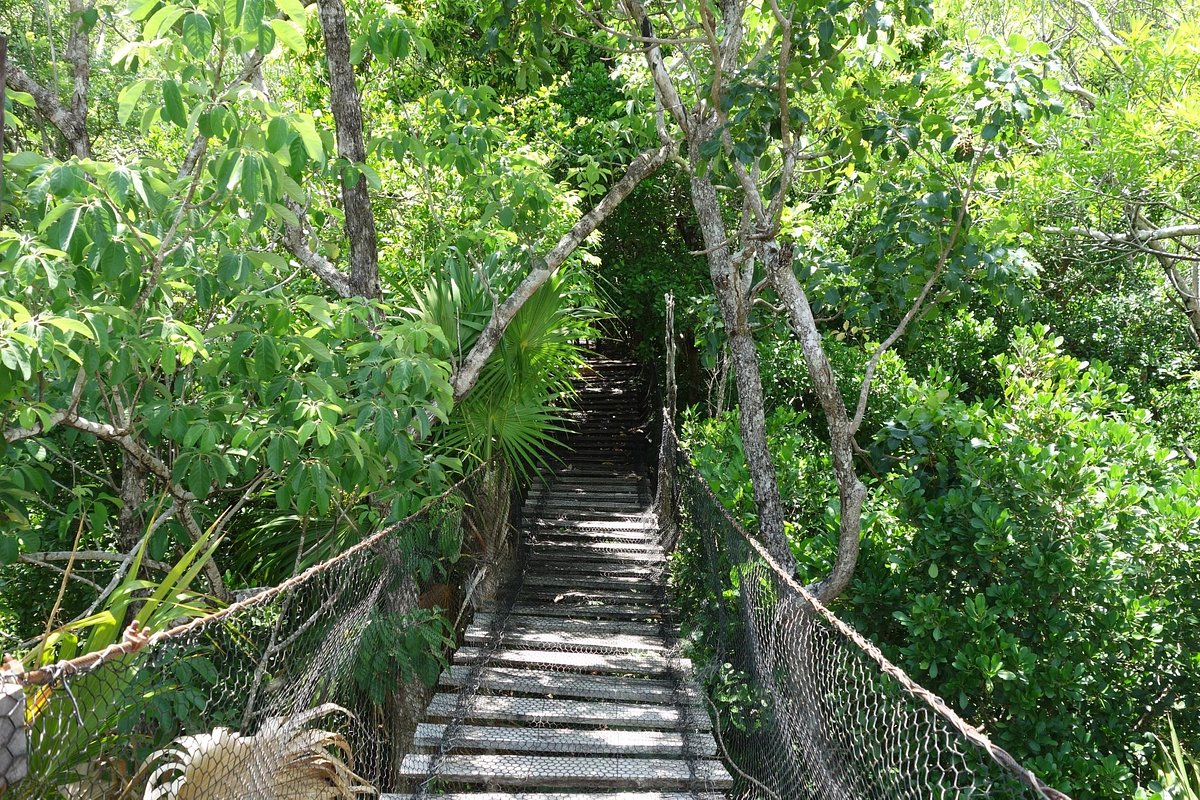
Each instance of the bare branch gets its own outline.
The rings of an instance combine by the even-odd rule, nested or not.
[[[543,263],[531,271],[504,301],[494,310],[491,318],[471,349],[452,377],[455,402],[462,399],[472,389],[488,359],[497,347],[506,328],[526,301],[550,278],[593,231],[607,218],[638,184],[664,164],[674,149],[674,144],[665,144],[655,149],[644,151],[631,162],[624,175],[610,189],[603,199],[575,224],[546,255]]]
[[[67,407],[51,414],[46,424],[39,420],[32,428],[12,428],[4,430],[4,439],[7,444],[12,444],[19,441],[41,435],[75,414],[80,401],[86,378],[86,372],[81,368],[77,373]]]
[[[1200,236],[1200,223],[1141,229],[1119,233],[1112,233],[1084,227],[1075,227],[1065,228],[1049,227],[1042,229],[1049,233],[1064,233],[1079,236],[1084,236],[1106,244],[1118,244],[1141,243],[1192,236]]]
[[[659,45],[649,41],[644,50],[645,58],[649,67],[656,92],[663,106],[672,117],[685,135],[689,134],[691,127],[686,110],[665,65]],[[627,11],[645,38],[652,38],[653,34],[649,21],[639,0],[624,0]]]
[[[936,267],[925,283],[916,299],[892,332],[873,352],[866,366],[855,413],[850,425],[851,436],[857,432],[865,415],[871,384],[882,355],[902,336],[909,324],[921,310],[930,292],[943,273],[963,227],[978,169],[987,148],[978,151],[972,164],[962,196],[961,203],[948,239],[941,251]]]
[[[1120,46],[1124,46],[1125,42],[1118,36],[1114,34],[1096,8],[1087,0],[1072,0],[1083,9],[1099,33],[1111,43]]]

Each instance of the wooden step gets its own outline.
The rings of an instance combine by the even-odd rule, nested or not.
[[[463,701],[463,709],[459,709],[460,694],[436,694],[426,711],[429,718],[439,720],[452,720],[461,716],[465,720],[484,720],[496,722],[519,722],[542,725],[557,725],[604,726],[614,728],[664,730],[711,730],[711,721],[695,706],[680,708],[673,706],[597,701],[475,695]]]
[[[560,587],[562,588],[525,585],[518,591],[517,600],[523,602],[543,601],[557,604],[566,603],[588,603],[660,606],[665,599],[665,591],[647,591],[613,590]]]
[[[623,555],[628,554],[642,554],[655,556],[657,560],[665,560],[665,551],[659,543],[597,540],[593,538],[568,538],[537,535],[528,538],[528,542],[536,552],[547,551],[556,551],[587,552],[607,555],[611,553]]]
[[[452,728],[443,724],[423,723],[418,725],[413,742],[415,748],[433,751],[443,746],[447,729],[451,728],[452,753],[467,750],[583,755],[625,754],[638,756],[657,755],[703,757],[716,756],[716,745],[711,735],[696,733],[687,734],[675,731],[640,731],[593,729],[507,727],[464,725]]]
[[[530,541],[539,540],[579,541],[597,541],[641,543],[656,545],[660,544],[660,538],[657,532],[641,530],[637,531],[628,531],[614,530],[598,531],[587,529],[572,529],[540,528],[527,537]]]
[[[661,653],[600,653],[574,652],[506,647],[493,651],[463,645],[455,652],[454,663],[462,665],[478,663],[482,660],[490,665],[529,668],[548,668],[569,669],[596,674],[665,676],[672,674],[673,665],[678,664],[681,669],[690,669],[690,662],[686,659],[672,660]]]
[[[513,667],[477,667],[473,665],[450,665],[440,676],[438,686],[452,688],[476,686],[479,690],[521,694],[563,699],[607,700],[658,705],[700,704],[699,688],[689,682],[678,685],[671,679],[617,677],[602,675],[590,675]]]
[[[543,650],[588,651],[605,653],[666,652],[669,648],[660,634],[642,635],[608,633],[589,635],[577,631],[518,630],[508,627],[501,634],[503,646],[508,647],[533,648]],[[473,625],[464,634],[465,643],[483,646],[493,640],[492,630]]]
[[[647,591],[661,591],[661,587],[647,581],[645,575],[589,575],[563,571],[554,571],[540,572],[533,574],[526,574],[523,586],[532,587],[580,588],[603,589],[607,590],[640,589]]]
[[[664,563],[662,554],[612,550],[600,550],[593,548],[566,546],[555,547],[540,543],[531,554],[531,561],[597,561],[610,563],[645,564],[650,565]]]
[[[378,800],[724,800],[724,795],[717,793],[707,793],[646,791],[590,793],[536,792],[487,792],[446,793],[421,797],[410,794],[380,794]]]
[[[669,614],[668,610],[660,607],[589,603],[578,603],[534,604],[518,602],[511,608],[515,613],[548,616],[564,616],[582,619],[594,618],[605,620],[628,620],[646,622],[658,622]]]
[[[443,757],[424,754],[413,754],[405,757],[399,773],[403,778],[424,778],[437,763],[436,781],[465,783],[484,783],[495,786],[596,788],[601,789],[687,789],[698,787],[708,790],[732,788],[732,780],[721,763],[714,760],[600,757],[485,755],[454,755]]]
[[[528,565],[526,576],[541,574],[564,576],[623,577],[637,577],[658,585],[664,585],[667,572],[667,565],[635,561],[624,561],[620,562],[607,560],[602,556],[597,556],[593,561],[585,561],[541,560]]]
[[[611,633],[615,634],[649,636],[661,635],[663,631],[662,625],[617,621],[607,622],[592,620],[573,620],[566,618],[511,614],[503,618],[505,630],[518,631],[574,631],[594,635]],[[501,622],[493,613],[480,612],[474,615],[473,625],[486,630]]]
[[[658,523],[651,517],[633,520],[569,520],[544,518],[538,517],[526,521],[537,527],[563,529],[645,531],[658,531]]]

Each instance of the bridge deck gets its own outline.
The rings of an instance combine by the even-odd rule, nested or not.
[[[648,496],[630,453],[645,443],[636,368],[622,361],[592,361],[593,373],[582,388],[568,463],[531,495],[523,511],[527,565],[513,603],[479,612],[429,706],[401,772],[418,795],[468,800],[714,800],[733,783],[721,762],[689,663],[677,655],[676,632],[665,584],[665,558]]]

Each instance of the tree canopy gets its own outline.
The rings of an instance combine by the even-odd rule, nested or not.
[[[680,329],[681,435],[718,495],[807,586],[1054,784],[1079,797],[1177,797],[1154,744],[1172,719],[1188,749],[1200,751],[1200,470],[1200,88],[1200,31],[1195,3],[969,3],[953,0],[470,2],[463,0],[14,0],[0,10],[5,115],[0,120],[0,638],[38,663],[98,645],[93,614],[110,606],[126,572],[160,585],[196,565],[180,615],[221,606],[238,591],[276,583],[416,509],[481,463],[497,462],[527,480],[549,461],[589,341],[620,336],[650,365],[660,361],[665,293],[674,292]],[[471,544],[412,540],[422,590]]]

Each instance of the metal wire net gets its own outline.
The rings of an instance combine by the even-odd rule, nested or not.
[[[439,657],[427,655],[452,632],[444,615],[418,607],[417,568],[435,543],[482,537],[507,515],[508,478],[482,470],[413,517],[371,536],[344,553],[223,610],[148,636],[132,627],[119,642],[91,656],[24,673],[0,672],[0,793],[18,800],[88,800],[138,798],[143,800],[352,799],[390,790],[430,684],[440,671]],[[27,774],[6,771],[19,761]]]
[[[736,783],[730,797],[760,800],[862,800],[866,798],[926,800],[930,798],[1063,798],[949,709],[941,699],[916,684],[869,643],[805,592],[727,512],[664,426],[664,447],[674,452],[676,507],[665,527],[677,542],[672,558],[672,584],[699,678],[715,702],[709,702],[722,750]]]

